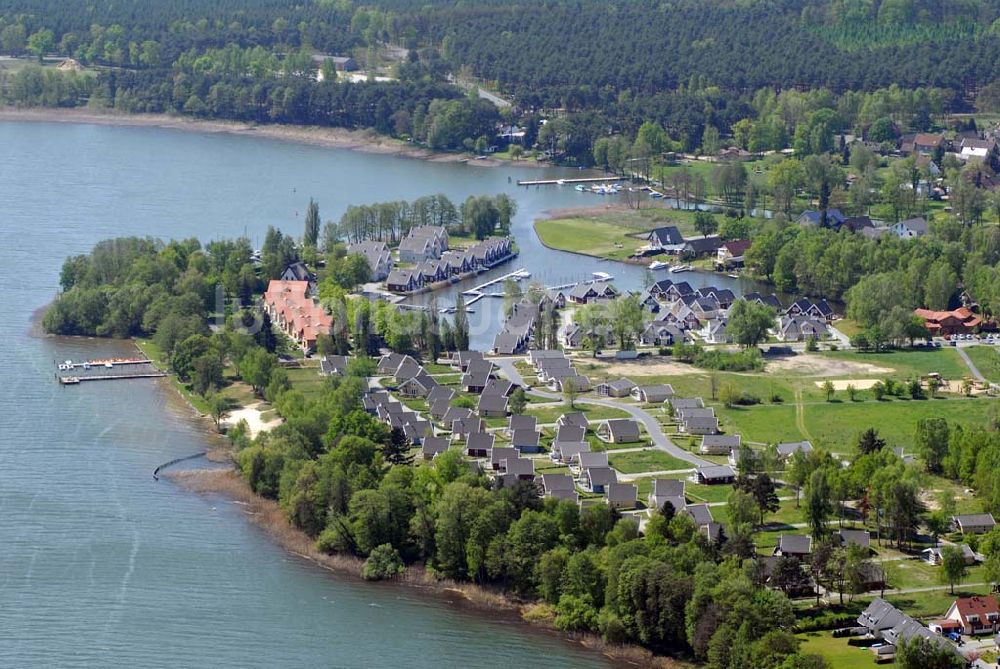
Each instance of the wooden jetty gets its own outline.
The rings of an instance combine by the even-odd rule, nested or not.
[[[516,185],[523,186],[529,186],[575,184],[600,183],[604,183],[612,181],[618,181],[627,179],[627,177],[621,176],[605,176],[607,177],[585,178],[570,178],[543,180],[519,180]]]
[[[165,377],[166,373],[156,367],[152,361],[147,359],[112,359],[110,360],[98,360],[79,363],[68,361],[58,364],[59,370],[55,375],[61,385],[77,385],[86,381],[98,381]]]

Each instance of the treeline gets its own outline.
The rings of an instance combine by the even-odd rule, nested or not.
[[[674,516],[669,509],[653,516],[640,537],[637,523],[602,504],[579,507],[574,503],[542,499],[531,481],[498,488],[483,475],[472,472],[458,449],[440,455],[432,462],[412,467],[400,437],[360,409],[361,378],[333,381],[334,390],[313,401],[292,390],[281,392],[274,400],[287,423],[252,440],[236,434],[241,472],[256,493],[277,499],[290,523],[315,538],[321,550],[364,556],[366,578],[392,578],[408,564],[423,564],[441,577],[502,587],[518,596],[545,603],[535,611],[566,631],[596,631],[612,642],[633,641],[660,652],[685,655],[706,661],[710,667],[827,667],[822,658],[801,656],[793,633],[794,610],[784,594],[765,588],[752,563],[737,549],[746,543],[708,542],[687,517]]]
[[[370,239],[381,240],[393,245],[403,238],[412,227],[431,225],[445,227],[449,233],[461,236],[472,235],[481,240],[493,234],[505,235],[509,232],[511,219],[517,213],[517,203],[506,194],[475,196],[469,196],[460,206],[456,206],[449,198],[442,194],[421,197],[411,202],[400,201],[350,206],[342,216],[339,223],[329,222],[324,226],[323,237],[327,246],[341,240],[352,243]]]

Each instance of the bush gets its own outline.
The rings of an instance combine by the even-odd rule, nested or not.
[[[805,350],[809,352],[816,352],[819,348],[817,338],[814,336],[812,336],[807,339],[806,343]]]
[[[559,629],[569,631],[587,631],[595,629],[598,623],[598,614],[589,595],[577,596],[565,594],[560,597],[556,610],[554,624]]]
[[[671,347],[659,347],[658,352],[659,356],[671,356],[673,351]]]
[[[362,578],[370,581],[393,579],[405,570],[399,552],[391,544],[387,543],[374,548],[362,567]]]
[[[783,402],[783,397],[780,393],[776,392],[772,392],[768,400],[773,404],[779,404]]]
[[[699,349],[692,363],[701,368],[723,371],[761,371],[764,366],[763,356],[758,349],[753,348],[735,352],[715,349],[711,350]]]

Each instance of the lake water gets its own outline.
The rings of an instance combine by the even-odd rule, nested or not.
[[[100,239],[123,235],[216,238],[246,233],[259,242],[269,223],[298,235],[308,196],[317,198],[324,218],[337,218],[348,204],[415,197],[441,191],[458,201],[471,193],[516,192],[522,209],[514,229],[524,253],[521,263],[540,277],[581,277],[595,264],[572,255],[534,256],[525,237],[531,217],[548,208],[578,204],[583,196],[568,189],[524,190],[506,180],[544,176],[546,170],[480,169],[324,149],[252,138],[152,129],[76,125],[0,123],[0,283],[6,293],[0,303],[0,367],[5,373],[0,390],[0,667],[507,667],[606,667],[599,657],[519,625],[471,614],[408,590],[342,580],[287,554],[244,518],[239,507],[220,498],[187,494],[168,481],[154,482],[150,472],[162,462],[203,450],[209,436],[165,384],[154,380],[100,383],[63,388],[54,381],[55,361],[121,353],[124,343],[30,337],[30,316],[53,297],[64,257],[85,252]],[[608,270],[638,280],[638,271]]]

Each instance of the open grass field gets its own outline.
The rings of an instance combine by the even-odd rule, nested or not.
[[[927,400],[907,401],[823,403],[807,404],[803,407],[806,426],[816,445],[822,445],[834,452],[850,453],[858,433],[870,427],[875,427],[890,445],[911,447],[917,421],[922,418],[941,417],[953,423],[970,424],[984,423],[994,400],[986,398],[958,398],[945,400]]]
[[[567,412],[576,410],[583,411],[591,422],[617,418],[628,418],[628,413],[623,410],[611,407],[595,406],[583,404],[578,404],[575,409],[570,409],[568,405],[561,404],[545,406],[528,407],[524,414],[536,416],[538,423],[543,424],[556,422],[560,416]]]
[[[968,347],[963,349],[972,361],[979,371],[988,381],[1000,383],[1000,347],[984,345]]]
[[[626,235],[636,230],[584,218],[568,218],[539,221],[535,222],[535,230],[543,244],[552,248],[584,254],[618,260],[623,260],[634,254],[637,249],[644,244],[643,240]]]
[[[801,641],[800,652],[820,654],[825,658],[831,667],[840,668],[864,669],[877,667],[873,653],[869,649],[849,646],[846,638],[834,638],[830,631],[807,632],[795,636]]]
[[[881,378],[885,376],[891,376],[899,380],[924,375],[933,372],[937,372],[947,379],[960,379],[969,375],[969,371],[955,350],[949,347],[941,348],[921,348],[900,350],[877,353],[868,353],[852,351],[823,352],[816,354],[830,360],[863,363],[877,367],[891,369],[892,372],[881,376],[868,374],[867,378]],[[861,376],[860,372],[848,376]]]
[[[622,473],[629,474],[653,471],[662,471],[688,469],[691,465],[660,450],[652,449],[648,451],[611,454],[609,460],[610,465]]]
[[[311,366],[310,367],[294,368],[287,369],[289,380],[293,389],[298,390],[304,394],[307,398],[314,399],[318,397],[328,385],[327,379],[319,375],[317,366]]]
[[[728,433],[740,434],[745,442],[776,443],[782,441],[797,441],[806,438],[796,425],[796,407],[788,404],[777,405],[762,405],[750,407],[736,407],[729,409],[717,407],[716,411],[724,430]]]

